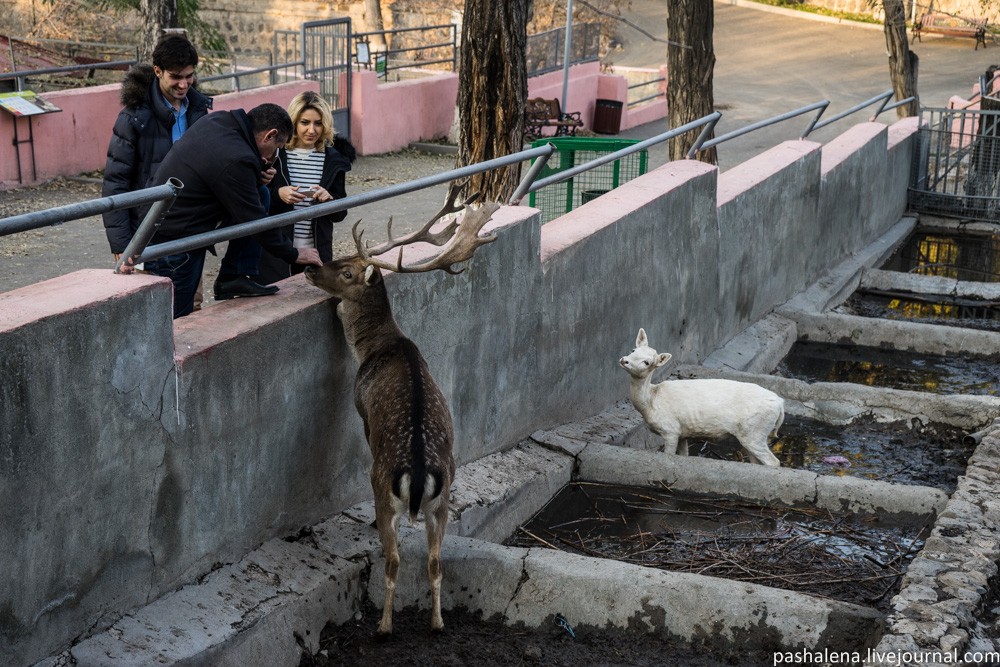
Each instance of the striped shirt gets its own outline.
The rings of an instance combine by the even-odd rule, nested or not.
[[[290,185],[295,186],[307,187],[319,185],[322,174],[325,158],[325,152],[302,148],[304,149],[291,149],[287,151]],[[295,223],[293,244],[296,248],[309,247],[315,247],[315,240],[313,236],[312,221],[307,220]],[[296,210],[308,207],[312,202],[312,198],[306,198],[303,202],[293,205]]]

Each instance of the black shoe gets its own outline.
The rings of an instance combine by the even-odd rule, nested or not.
[[[279,291],[279,287],[272,285],[262,285],[254,281],[248,276],[237,276],[224,279],[220,276],[215,282],[213,288],[215,300],[226,300],[241,297],[255,297],[272,295]]]

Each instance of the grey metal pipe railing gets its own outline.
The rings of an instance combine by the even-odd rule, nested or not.
[[[132,60],[115,61],[92,63],[39,69],[0,73],[0,80],[21,79],[30,76],[78,71],[80,70],[116,68],[124,66],[133,66],[138,61]]]
[[[711,114],[664,133],[645,140],[579,165],[575,166],[534,182],[528,187],[528,192],[534,192],[540,189],[569,179],[579,174],[601,165],[612,162],[626,156],[675,137],[691,130],[704,126],[702,137],[718,122],[722,114],[716,111]]]
[[[638,105],[651,100],[665,98],[665,92],[657,92],[657,93],[634,100],[629,101],[627,105],[629,107],[637,106]],[[626,90],[631,90],[655,84],[666,81],[666,77],[659,77],[659,78],[628,86]]]
[[[240,92],[240,77],[266,73],[273,73],[279,70],[301,67],[305,68],[305,60],[292,61],[294,62],[283,63],[246,70],[243,70],[197,78],[199,83],[206,83],[220,80],[235,79],[237,91]]]
[[[410,181],[320,204],[315,204],[307,208],[271,216],[254,221],[219,228],[209,232],[150,246],[142,251],[135,263],[149,261],[170,255],[189,251],[268,230],[397,196],[470,176],[497,168],[511,165],[531,158],[551,155],[554,150],[552,144],[523,151],[517,153]],[[147,230],[135,234],[146,234]]]
[[[915,97],[910,97],[890,105],[886,104],[895,92],[891,89],[882,93],[856,105],[840,113],[819,123],[819,114],[800,137],[804,140],[812,131],[821,129],[847,116],[878,102],[882,102],[879,107],[870,119],[875,120],[878,116],[885,111],[893,109],[913,101]]]
[[[154,202],[140,224],[137,230],[116,263],[115,272],[120,274],[122,266],[128,263],[133,265],[137,263],[138,257],[151,239],[162,218],[174,203],[178,193],[183,187],[183,183],[175,178],[169,178],[166,185],[170,186],[173,191],[171,196]]]
[[[827,99],[754,123],[733,131],[711,140],[705,141],[700,137],[692,146],[685,157],[693,158],[698,152],[712,147],[734,138],[744,135],[761,128],[768,126],[814,111],[818,111],[816,118],[817,120],[830,103]]]
[[[176,196],[176,190],[183,186],[176,179],[172,179],[167,184],[136,191],[68,205],[60,207],[0,219],[0,236],[56,225],[72,220],[84,218],[116,210],[150,204]]]

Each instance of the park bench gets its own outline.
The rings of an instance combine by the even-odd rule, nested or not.
[[[538,97],[529,99],[526,104],[525,115],[525,131],[526,139],[533,140],[541,137],[543,128],[550,127],[555,128],[554,136],[575,136],[577,128],[582,127],[583,123],[580,116],[580,112],[562,112],[559,99],[547,99]]]
[[[920,42],[922,33],[933,33],[956,37],[969,37],[976,39],[975,50],[981,44],[986,48],[986,41],[987,23],[986,19],[970,19],[948,14],[928,12],[924,14],[913,24],[912,35]]]

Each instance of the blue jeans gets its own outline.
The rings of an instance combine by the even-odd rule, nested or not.
[[[145,270],[152,274],[170,278],[173,283],[174,292],[173,305],[173,315],[174,319],[188,315],[194,310],[194,296],[202,275],[205,259],[206,249],[201,249],[170,255],[144,263]]]

